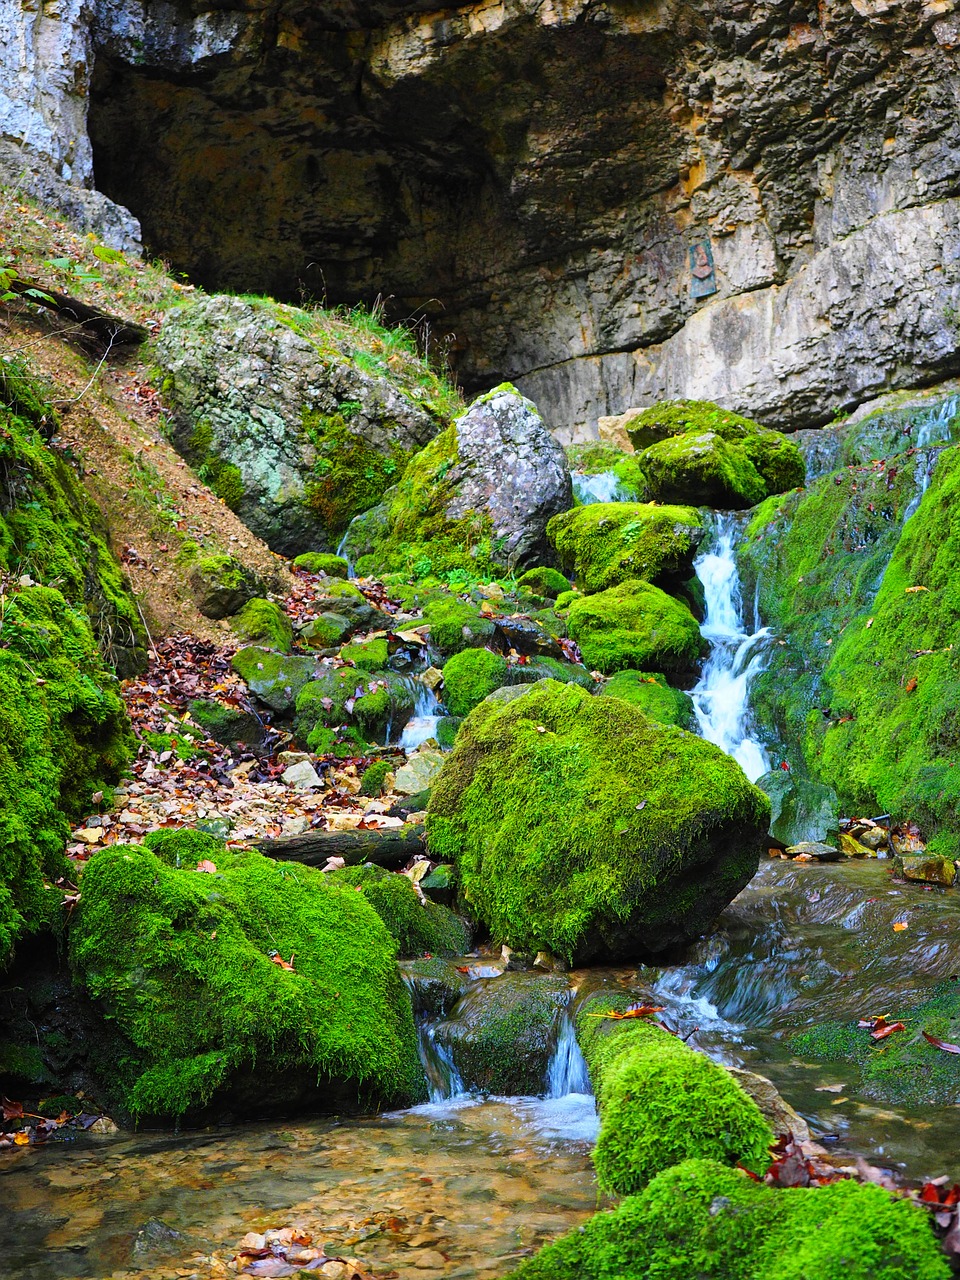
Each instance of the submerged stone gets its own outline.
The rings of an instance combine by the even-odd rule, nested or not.
[[[941,885],[947,887],[952,886],[956,880],[957,870],[954,862],[946,858],[928,854],[896,855],[894,862],[894,867],[897,874],[908,880]]]

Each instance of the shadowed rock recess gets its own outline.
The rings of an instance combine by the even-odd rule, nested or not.
[[[209,288],[256,290],[294,299],[300,290],[332,302],[389,298],[393,315],[427,317],[431,340],[446,339],[468,392],[509,377],[564,434],[592,434],[598,417],[664,398],[697,395],[782,428],[814,424],[887,388],[928,383],[960,365],[954,310],[960,298],[960,126],[955,109],[960,23],[951,0],[934,3],[660,0],[519,0],[451,6],[388,2],[224,4],[202,14],[183,2],[158,7],[100,1],[91,27],[76,5],[45,21],[82,27],[83,49],[68,59],[78,90],[50,89],[37,114],[58,112],[77,135],[72,173],[137,214],[147,246]],[[75,99],[89,78],[92,169]]]

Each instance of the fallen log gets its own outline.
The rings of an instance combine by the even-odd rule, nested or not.
[[[323,866],[330,857],[342,857],[347,867],[369,862],[385,867],[403,866],[411,857],[427,855],[423,824],[419,823],[396,828],[337,831],[311,831],[301,835],[256,841],[254,845],[262,853],[277,860],[298,862],[304,865]]]
[[[52,290],[34,281],[17,276],[8,283],[9,292],[26,297],[30,302],[53,311],[66,320],[77,323],[106,344],[143,344],[150,334],[144,326],[115,317],[100,309],[81,302],[75,298]]]

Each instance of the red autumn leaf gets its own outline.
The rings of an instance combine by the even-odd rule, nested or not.
[[[2,1099],[2,1107],[3,1119],[6,1121],[23,1118],[24,1114],[22,1103],[9,1100],[4,1096]]]
[[[287,971],[295,971],[293,963],[295,953],[292,953],[289,962],[285,961],[278,952],[272,952],[270,956],[271,961],[280,968]]]
[[[924,1031],[922,1033],[927,1042],[942,1051],[953,1054],[960,1054],[960,1046],[949,1042],[944,1041]]]
[[[905,689],[908,693],[916,690],[918,683],[917,677],[912,677],[906,682]]]
[[[881,1027],[875,1028],[871,1033],[871,1037],[875,1040],[880,1040],[885,1038],[893,1033],[906,1030],[905,1024],[901,1022],[896,1022],[891,1024],[886,1024]]]

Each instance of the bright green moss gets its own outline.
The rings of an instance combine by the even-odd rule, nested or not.
[[[755,684],[755,705],[762,720],[774,727],[817,780],[835,789],[845,812],[889,812],[914,817],[928,835],[942,832],[949,857],[959,854],[960,777],[952,763],[960,746],[960,652],[955,646],[960,604],[955,567],[960,550],[960,450],[948,447],[941,455],[926,495],[906,525],[903,518],[916,497],[914,464],[905,461],[848,468],[818,480],[806,493],[764,503],[749,528],[742,555],[747,580],[758,579],[761,615],[787,643],[774,649],[770,666]]]
[[[600,591],[627,580],[640,578],[652,582],[685,578],[691,576],[693,558],[703,534],[702,519],[693,508],[629,503],[595,503],[553,516],[547,526],[547,535],[565,569],[575,577],[579,589],[588,592]]]
[[[907,1031],[877,1043],[871,1039],[869,1032],[851,1023],[824,1022],[794,1037],[792,1044],[797,1053],[819,1059],[855,1064],[859,1072],[859,1091],[866,1096],[890,1103],[918,1107],[960,1105],[960,1059],[929,1044],[923,1037],[923,1031],[949,1043],[956,1043],[960,1035],[960,990],[957,983],[949,982],[935,986],[930,997],[918,1005],[906,1004],[884,1010],[889,1021],[903,1021]]]
[[[536,567],[525,572],[517,581],[517,589],[524,589],[549,599],[554,599],[560,594],[569,590],[570,585],[567,579],[558,570],[548,567]]]
[[[283,655],[261,646],[250,646],[236,651],[230,663],[257,698],[275,711],[286,712],[293,710],[298,693],[323,669],[315,659],[302,655]]]
[[[753,506],[766,496],[766,487],[757,469],[741,449],[711,431],[698,434],[686,434],[661,441],[645,450],[640,456],[653,497],[661,501],[710,505],[727,509],[738,509]]]
[[[379,797],[383,792],[386,779],[392,771],[392,763],[387,760],[379,760],[367,767],[361,778],[359,794],[368,797]]]
[[[347,560],[342,557],[327,553],[309,552],[298,555],[293,561],[293,567],[312,574],[324,574],[330,577],[348,579],[349,567]]]
[[[0,568],[17,576],[25,574],[42,583],[53,585],[71,604],[85,611],[104,655],[123,674],[131,674],[145,665],[145,634],[138,609],[110,547],[102,520],[64,456],[47,447],[32,421],[17,416],[8,405],[0,404]],[[38,408],[32,419],[42,423],[47,415]],[[11,402],[23,409],[22,401],[8,391]]]
[[[613,696],[640,708],[648,717],[661,723],[677,725],[686,729],[693,729],[695,721],[692,702],[689,695],[670,686],[662,675],[632,670],[624,670],[617,673],[598,690],[598,696]]]
[[[453,746],[463,718],[457,717],[444,716],[438,720],[436,732],[437,741],[442,749],[449,751]]]
[[[253,598],[244,605],[240,612],[230,619],[230,627],[245,643],[262,645],[287,654],[292,646],[293,630],[291,622],[280,605],[263,598]]]
[[[329,755],[341,760],[368,754],[371,746],[356,729],[347,725],[339,726],[335,729],[327,728],[319,723],[307,734],[306,745],[309,750],[319,755]]]
[[[641,1194],[628,1197],[613,1211],[596,1215],[582,1227],[551,1243],[513,1273],[509,1280],[874,1280],[949,1280],[950,1267],[931,1231],[928,1212],[873,1185],[843,1180],[822,1187],[778,1189],[751,1181],[746,1174],[708,1160],[691,1159],[661,1173]]]
[[[225,842],[202,830],[184,827],[175,829],[158,829],[147,834],[143,841],[144,846],[159,857],[166,864],[177,869],[194,870],[200,861],[209,860],[215,862],[225,853]]]
[[[453,1019],[437,1031],[443,1044],[449,1049],[466,1088],[487,1094],[525,1096],[542,1094],[562,1004],[568,996],[567,979],[539,974],[505,974],[498,978],[488,979],[468,989],[454,1011]]]
[[[563,683],[573,683],[591,691],[595,690],[596,684],[589,671],[582,665],[562,661],[546,656],[531,658],[523,664],[518,664],[510,668],[510,682],[523,683],[533,683],[542,679],[553,679]]]
[[[432,858],[457,864],[465,901],[494,934],[527,953],[544,949],[566,958],[587,961],[598,956],[636,957],[701,931],[754,873],[769,814],[767,798],[747,782],[739,767],[715,747],[679,729],[656,724],[616,698],[595,698],[579,687],[546,680],[508,702],[484,701],[467,718],[432,790],[426,828]]]
[[[234,511],[239,507],[245,494],[245,488],[241,471],[236,465],[223,459],[213,447],[213,430],[208,420],[202,418],[197,424],[188,441],[189,458],[200,478]]]
[[[568,620],[569,635],[578,643],[586,666],[607,674],[627,668],[652,668],[667,671],[680,671],[693,669],[706,646],[696,621],[687,606],[646,582],[631,580],[597,594],[576,600],[571,605]]]
[[[705,1158],[731,1165],[739,1163],[759,1174],[766,1170],[774,1135],[754,1102],[723,1068],[649,1020],[614,1021],[594,1016],[622,1003],[599,994],[584,1003],[577,1015],[577,1030],[597,1098],[602,1125],[593,1156],[601,1189],[613,1194],[630,1194],[639,1191],[660,1172],[686,1159]]]
[[[328,669],[316,679],[305,685],[297,696],[295,729],[301,740],[309,741],[310,734],[317,727],[332,729],[344,724],[354,724],[368,736],[383,735],[391,721],[398,723],[413,710],[415,695],[410,681],[390,672],[367,673],[351,668]]]
[[[399,480],[407,463],[407,454],[396,444],[388,456],[372,447],[360,433],[352,430],[342,413],[327,415],[308,413],[304,416],[303,427],[316,452],[312,479],[307,490],[307,505],[319,516],[332,539],[344,532],[354,516],[375,506],[388,488]]]
[[[340,651],[340,657],[345,661],[363,670],[372,672],[385,668],[389,659],[389,648],[387,640],[383,637],[359,643],[353,643],[343,646]]]
[[[447,908],[431,901],[421,902],[410,878],[400,873],[392,873],[380,867],[368,865],[328,873],[334,883],[358,888],[379,915],[391,936],[395,939],[401,957],[461,955],[470,948],[470,935],[463,921]]]
[[[25,356],[19,355],[2,355],[0,359],[0,403],[23,422],[37,429],[42,429],[51,436],[59,425],[59,417],[52,405],[48,386],[34,372]]]
[[[428,601],[424,608],[423,621],[430,626],[429,638],[432,647],[444,654],[453,654],[462,649],[482,644],[493,637],[496,630],[491,619],[481,614],[478,606],[463,601],[458,598],[447,596]]]
[[[556,610],[564,610],[569,609],[573,602],[580,597],[583,593],[578,590],[569,590],[558,596],[555,603]]]
[[[79,820],[88,808],[92,793],[118,781],[132,753],[133,739],[114,678],[102,663],[85,612],[71,608],[58,591],[36,586],[6,597],[0,625],[0,966],[4,965],[18,937],[60,922],[61,894],[44,885],[68,871],[62,855],[71,820]]]
[[[146,848],[120,845],[93,855],[82,876],[82,897],[71,932],[71,960],[88,993],[102,1005],[131,1046],[131,1060],[124,1065],[126,1104],[135,1115],[172,1118],[204,1105],[238,1075],[255,1070],[266,1081],[290,1078],[316,1079],[318,1104],[332,1083],[353,1097],[405,1103],[423,1093],[411,1008],[396,965],[395,944],[363,895],[334,884],[314,868],[285,866],[255,853],[217,852],[217,874],[174,868]],[[270,959],[273,952],[294,963],[294,971],[284,971]]]
[[[453,715],[464,717],[490,693],[508,682],[508,665],[503,656],[486,649],[468,649],[453,655],[444,666],[444,703]]]
[[[204,741],[204,733],[185,725],[174,734],[146,731],[141,732],[142,740],[153,750],[161,753],[172,750],[178,760],[189,761],[200,758],[208,758],[208,754],[200,744]]]

